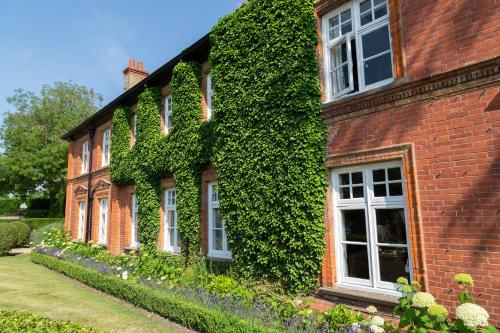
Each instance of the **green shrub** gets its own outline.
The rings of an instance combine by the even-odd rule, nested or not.
[[[198,304],[190,302],[179,296],[168,294],[134,282],[122,279],[112,275],[104,275],[94,270],[69,262],[35,252],[32,252],[32,261],[64,274],[94,288],[107,293],[149,311],[154,312],[170,320],[203,333],[242,333],[275,332],[269,329],[264,328],[258,324],[244,320],[224,311],[214,308],[208,308]]]
[[[20,206],[21,202],[19,198],[0,197],[0,215],[13,214],[17,214],[20,210]]]
[[[32,233],[31,234],[31,240],[34,245],[39,245],[46,235],[44,234],[50,230],[54,229],[63,231],[64,226],[64,222],[62,221],[58,221],[60,222],[55,222],[48,224],[44,224],[43,226],[39,226],[37,229],[33,229]]]
[[[26,223],[19,221],[14,221],[16,222],[11,222],[10,225],[15,241],[14,242],[13,247],[22,247],[27,245],[29,241],[31,230],[31,228]]]
[[[18,333],[22,332],[39,333],[49,333],[53,332],[62,333],[98,333],[102,331],[96,329],[82,326],[68,321],[50,319],[24,312],[10,311],[4,311],[0,310],[0,333]]]
[[[332,308],[322,313],[324,321],[328,323],[329,327],[332,331],[336,331],[341,330],[345,327],[350,328],[352,324],[360,322],[363,319],[360,314],[356,314],[350,309],[344,305],[340,304],[335,306]]]
[[[217,295],[230,296],[236,296],[245,299],[249,300],[253,297],[253,293],[238,282],[230,277],[222,275],[218,275],[213,278],[210,282],[208,286],[210,292]]]
[[[14,245],[17,240],[17,239],[12,230],[10,223],[0,223],[0,256],[6,255]]]
[[[35,218],[45,218],[49,216],[50,212],[50,208],[51,204],[50,199],[46,198],[31,198],[28,203],[28,207],[26,211],[26,217]]]

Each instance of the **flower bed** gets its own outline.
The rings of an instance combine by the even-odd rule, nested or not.
[[[236,280],[227,275],[217,275],[207,271],[207,267],[203,257],[185,267],[179,257],[160,252],[151,253],[141,249],[140,253],[132,252],[126,255],[114,256],[98,245],[71,241],[59,228],[46,233],[45,240],[33,248],[32,260],[80,281],[90,286],[201,332],[371,332],[375,333],[407,331],[417,333],[424,333],[428,330],[470,333],[481,331],[485,333],[498,333],[495,328],[487,323],[488,315],[484,309],[474,303],[472,292],[473,282],[469,274],[458,274],[454,281],[465,291],[459,295],[462,305],[456,310],[458,320],[453,322],[448,319],[448,310],[435,302],[433,295],[422,291],[417,281],[410,283],[404,278],[397,279],[403,296],[393,312],[402,318],[396,328],[376,314],[377,309],[371,306],[366,309],[370,316],[363,317],[344,306],[338,305],[320,314],[308,307],[307,299],[279,294],[269,286]]]

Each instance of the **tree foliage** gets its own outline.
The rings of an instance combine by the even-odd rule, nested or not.
[[[88,88],[71,83],[57,82],[52,86],[44,85],[39,95],[18,88],[7,100],[17,111],[6,113],[0,132],[4,153],[0,160],[0,168],[2,172],[0,179],[0,185],[5,192],[9,192],[24,196],[40,189],[47,192],[53,204],[51,210],[53,215],[61,214],[67,168],[67,143],[60,137],[66,132],[80,123],[96,111],[102,100],[101,95]]]

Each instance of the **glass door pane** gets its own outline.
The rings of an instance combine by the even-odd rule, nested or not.
[[[367,229],[365,209],[354,209],[352,210],[341,210],[342,226],[342,247],[344,258],[343,276],[347,278],[370,280],[370,263],[368,254]]]
[[[379,275],[380,281],[392,283],[396,282],[397,278],[401,276],[409,278],[409,260],[407,244],[405,213],[404,208],[385,208],[383,209],[375,209],[375,213],[377,233],[377,251],[379,270]]]

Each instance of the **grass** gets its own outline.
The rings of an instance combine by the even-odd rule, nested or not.
[[[155,332],[164,333],[187,332],[168,322],[161,323],[155,319],[85,288],[78,284],[46,268],[32,263],[29,254],[18,255],[0,258],[0,309],[11,311],[16,310],[27,311],[54,319],[68,320],[73,322],[111,332],[122,332],[126,333],[141,332]]]

